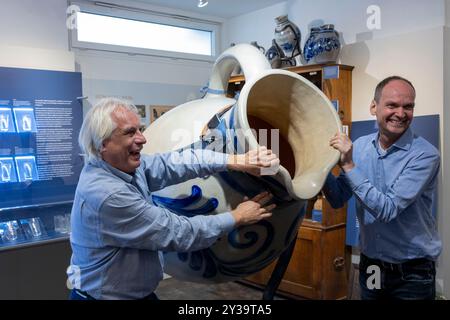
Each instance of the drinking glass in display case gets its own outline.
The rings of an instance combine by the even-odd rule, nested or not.
[[[16,220],[12,220],[12,221],[1,222],[0,225],[0,237],[2,241],[2,242],[6,243],[10,242],[16,242],[22,240],[23,240],[23,235],[20,231],[18,222]]]
[[[13,246],[23,246],[34,242],[51,241],[58,239],[68,239],[70,232],[70,217],[71,203],[56,205],[51,205],[35,208],[18,208],[9,210],[5,212],[0,211],[2,220],[0,223],[0,250]],[[21,217],[16,219],[13,217]]]
[[[38,217],[31,217],[33,218],[23,219],[20,220],[20,224],[23,229],[25,235],[27,239],[31,240],[47,236],[47,233],[45,228],[40,218]]]
[[[58,233],[65,234],[70,233],[71,229],[70,228],[70,213],[65,213],[67,214],[63,214],[55,215],[54,218],[54,231]]]

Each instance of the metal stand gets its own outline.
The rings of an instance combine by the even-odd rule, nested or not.
[[[264,291],[262,299],[265,300],[272,300],[279,285],[284,275],[289,263],[296,243],[297,235],[296,234],[289,246],[283,251],[279,258],[270,278]]]

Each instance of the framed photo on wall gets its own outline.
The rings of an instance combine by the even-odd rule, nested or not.
[[[173,106],[163,105],[150,105],[150,123],[152,123],[161,116],[173,108]]]
[[[146,118],[147,113],[146,110],[146,106],[144,105],[136,105],[137,108],[140,116],[142,118],[140,119],[145,118]]]
[[[137,104],[135,105],[138,110],[138,112],[140,116],[140,121],[141,127],[140,129],[142,133],[147,127],[148,127],[150,123],[148,107],[145,105],[141,105]]]

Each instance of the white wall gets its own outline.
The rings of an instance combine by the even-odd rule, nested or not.
[[[0,38],[3,45],[27,47],[40,48],[44,48],[50,50],[57,50],[68,51],[67,30],[65,26],[66,20],[66,16],[67,0],[1,0],[0,5]]]
[[[288,10],[290,19],[298,25],[305,37],[309,31],[311,25],[316,25],[322,23],[330,23],[335,24],[336,29],[343,34],[344,43],[348,44],[353,42],[375,38],[382,38],[397,34],[410,33],[420,30],[444,25],[444,5],[443,0],[343,0],[336,1],[324,0],[288,0]],[[370,16],[365,12],[370,5],[375,5],[379,6],[381,15],[381,29],[371,32],[367,27],[367,18]]]
[[[61,71],[75,71],[74,55],[72,52],[57,50],[52,50],[37,48],[33,48],[21,46],[9,46],[0,44],[0,67],[7,67],[24,68],[35,69],[52,70]]]
[[[304,35],[303,44],[311,26],[326,23],[332,23],[341,34],[342,46],[339,62],[355,66],[353,77],[352,118],[355,121],[371,119],[368,109],[375,85],[386,76],[394,74],[403,76],[411,80],[417,88],[417,107],[414,115],[442,114],[443,108],[442,66],[443,60],[443,36],[442,27],[445,23],[445,6],[443,0],[432,0],[424,2],[423,0],[342,0],[338,1],[318,0],[288,0],[288,11],[290,19],[299,26]],[[369,16],[366,11],[370,5],[377,5],[380,9],[381,29],[372,31],[367,28],[367,20]]]
[[[267,50],[271,45],[274,34],[274,30],[276,25],[275,20],[276,17],[287,13],[287,2],[281,2],[281,3],[230,19],[225,22],[222,27],[222,49],[224,50],[229,47],[232,42],[237,43],[249,43],[252,41],[256,41]]]
[[[375,85],[386,76],[396,74],[409,78],[418,88],[416,115],[438,114],[442,113],[443,104],[442,71],[443,52],[442,41],[442,27],[445,23],[445,8],[443,0],[430,0],[425,7],[423,0],[342,0],[338,1],[320,0],[289,0],[285,2],[228,20],[223,27],[223,45],[225,49],[231,43],[249,42],[255,40],[267,49],[270,45],[275,26],[274,17],[287,13],[290,20],[297,24],[302,32],[302,45],[306,40],[310,26],[325,23],[333,23],[344,39],[339,62],[355,66],[354,70],[352,116],[354,121],[371,119],[368,108]],[[368,31],[366,23],[368,17],[366,10],[369,5],[379,5],[381,15],[381,30]],[[408,9],[408,16],[403,14]],[[417,64],[417,68],[410,67]]]
[[[0,7],[0,66],[7,67],[16,67],[38,69],[70,71],[74,71],[75,66],[74,61],[74,55],[68,51],[68,39],[67,30],[65,26],[67,5],[65,0],[1,0]]]
[[[443,26],[435,28],[381,38],[349,44],[342,47],[340,57],[340,63],[356,66],[353,72],[352,105],[352,121],[358,121],[372,119],[369,113],[369,104],[373,97],[374,88],[381,79],[394,74],[403,76],[412,81],[417,90],[415,116],[435,114],[441,114],[443,109],[443,74],[442,70],[443,56]]]
[[[381,38],[428,29],[444,25],[445,19],[445,10],[443,0],[427,0],[425,6],[425,0],[341,0],[337,1],[323,0],[288,0],[284,2],[227,20],[223,25],[222,32],[222,50],[226,49],[232,42],[236,43],[256,41],[267,49],[271,46],[271,41],[274,35],[275,23],[274,18],[280,15],[288,14],[289,19],[298,25],[302,34],[302,47],[305,42],[311,26],[326,23],[333,23],[342,35],[343,45],[356,42]],[[381,29],[372,31],[367,28],[367,20],[369,16],[366,12],[369,5],[376,5],[380,7],[381,19]],[[406,9],[408,14],[404,14]]]
[[[99,97],[112,95],[122,97],[131,98],[135,104],[147,104],[178,105],[201,96],[200,89],[207,84],[212,65],[205,62],[195,62],[177,61],[161,58],[151,58],[139,56],[129,56],[122,54],[75,51],[77,70],[82,72],[83,78],[83,94],[88,97],[89,104],[93,104]]]
[[[446,13],[445,18],[446,22],[446,26],[450,27],[450,0],[445,0],[445,11]]]

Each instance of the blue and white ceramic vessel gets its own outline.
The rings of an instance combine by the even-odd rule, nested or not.
[[[304,60],[308,63],[313,63],[314,58],[318,51],[314,51],[316,46],[317,46],[317,36],[320,30],[320,27],[311,27],[309,35],[305,43],[303,51],[303,56]]]
[[[283,51],[277,44],[274,38],[272,41],[272,45],[267,51],[265,55],[269,62],[272,68],[282,68],[294,66],[296,65],[296,63],[295,59],[287,59]]]
[[[209,83],[208,92],[204,98],[188,102],[173,109],[156,120],[144,133],[148,142],[144,148],[143,153],[163,152],[185,148],[208,148],[227,153],[241,153],[265,143],[260,130],[259,140],[252,129],[273,129],[274,136],[280,140],[279,156],[282,165],[276,175],[257,177],[238,172],[226,172],[192,180],[166,188],[153,194],[154,204],[168,209],[180,215],[191,216],[202,214],[210,215],[232,210],[242,201],[244,196],[251,197],[266,189],[272,192],[277,206],[271,218],[249,226],[239,227],[220,239],[210,248],[193,252],[182,253],[170,252],[165,253],[165,272],[183,280],[199,282],[221,282],[241,279],[264,268],[274,261],[294,239],[305,212],[306,200],[316,195],[322,187],[327,175],[338,160],[340,154],[328,145],[330,139],[342,126],[333,106],[323,93],[303,77],[285,70],[272,69],[264,55],[254,45],[240,44],[226,50],[215,63]],[[237,100],[226,97],[229,78],[233,70],[238,64],[242,67],[246,80]]]
[[[290,21],[287,15],[283,15],[275,18],[276,24],[274,36],[276,44],[280,47],[284,54],[287,59],[293,59],[297,56],[301,54],[300,44],[301,42],[301,32],[297,25]]]
[[[321,26],[320,28],[315,27],[311,28],[311,31],[309,36],[305,43],[303,55],[304,59],[307,63],[316,64],[332,63],[336,62],[340,51],[341,43],[340,45],[339,34],[334,30],[334,25],[330,24],[326,24]]]

